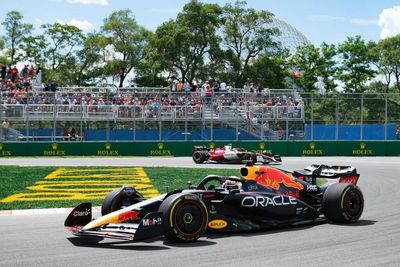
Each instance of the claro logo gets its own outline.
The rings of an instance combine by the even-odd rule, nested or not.
[[[74,211],[73,216],[78,217],[86,216],[90,215],[91,211],[90,209],[86,209],[85,211]]]
[[[279,195],[271,197],[265,196],[247,196],[242,199],[241,205],[244,207],[259,207],[278,206],[294,205],[298,204],[296,198],[290,196],[286,197],[282,195]]]
[[[213,220],[208,223],[208,227],[214,229],[222,229],[226,227],[227,227],[228,223],[224,220],[216,219],[217,220]]]

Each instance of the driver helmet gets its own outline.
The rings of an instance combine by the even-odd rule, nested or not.
[[[267,150],[263,150],[262,153],[262,154],[270,156],[271,155]]]
[[[227,152],[228,151],[232,149],[232,145],[228,144],[230,145],[225,145],[224,148]]]

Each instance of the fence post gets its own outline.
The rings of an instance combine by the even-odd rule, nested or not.
[[[310,121],[311,125],[311,140],[314,140],[313,130],[314,122],[313,114],[314,104],[314,93],[312,93],[311,96],[311,112],[310,117],[311,123]]]
[[[360,123],[361,127],[360,132],[360,140],[363,140],[363,119],[364,103],[364,94],[361,94],[361,106],[360,108],[361,112]]]
[[[338,141],[339,137],[339,95],[336,95],[336,108],[335,112],[336,120],[336,127],[335,140]]]
[[[388,109],[387,111],[388,106],[386,105],[388,105],[387,98],[387,94],[385,94],[385,116],[384,125],[385,123],[384,130],[384,140],[387,141],[387,133],[388,119],[387,120],[388,113]]]

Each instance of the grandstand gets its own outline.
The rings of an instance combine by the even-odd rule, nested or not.
[[[305,95],[301,96],[294,90],[280,90],[266,89],[260,93],[244,92],[238,89],[231,92],[215,93],[210,97],[202,98],[199,92],[171,92],[169,88],[126,88],[118,90],[114,88],[58,88],[56,92],[31,90],[23,95],[16,95],[6,90],[2,90],[2,104],[0,108],[0,121],[7,119],[11,122],[11,128],[6,132],[0,128],[0,141],[68,141],[72,140],[93,141],[180,141],[203,140],[210,141],[227,140],[231,141],[282,140],[396,140],[396,129],[399,122],[396,118],[397,106],[400,101],[398,95],[353,95],[331,96],[334,104],[330,107],[314,106],[329,96]],[[382,113],[372,114],[365,111],[376,105],[377,101],[382,103]],[[342,110],[339,103],[347,102],[353,106],[352,110]],[[345,117],[351,113],[353,119]],[[368,117],[358,116],[365,113]],[[358,107],[353,103],[359,103]]]
[[[68,140],[65,133],[74,128],[80,139],[89,141],[106,140],[255,140],[266,139],[275,140],[286,138],[279,135],[279,125],[285,125],[287,121],[297,121],[301,123],[304,119],[304,109],[297,93],[292,90],[265,90],[261,93],[243,93],[239,91],[220,93],[215,93],[210,97],[202,99],[198,92],[184,93],[171,92],[164,88],[125,88],[118,91],[113,88],[60,88],[55,92],[31,91],[23,96],[16,97],[8,92],[2,94],[1,119],[7,118],[12,121],[13,133],[7,140],[51,141]]]

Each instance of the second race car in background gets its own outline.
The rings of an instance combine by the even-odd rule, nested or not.
[[[268,164],[280,164],[282,160],[280,156],[271,154],[264,150],[263,153],[259,153],[247,150],[243,148],[234,148],[230,145],[225,145],[216,148],[212,148],[205,146],[194,146],[192,154],[193,161],[198,164],[205,163],[245,163],[251,161],[255,163]]]

